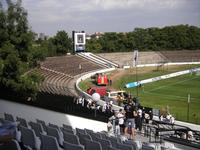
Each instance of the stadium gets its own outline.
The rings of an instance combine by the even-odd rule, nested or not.
[[[24,33],[15,39],[11,36],[0,39],[0,91],[0,150],[165,150],[169,149],[178,150],[196,150],[200,148],[200,74],[200,51],[198,48],[184,49],[179,48],[156,51],[141,51],[135,48],[128,52],[123,52],[95,53],[89,50],[87,43],[92,42],[86,39],[86,35],[85,31],[72,31],[72,38],[66,38],[64,30],[54,37],[43,41],[40,39],[33,42],[31,51],[22,52],[30,47],[27,36],[30,34],[27,28]],[[60,52],[63,45],[71,45],[68,50],[60,53],[56,53],[55,48]],[[18,12],[24,12],[16,4]],[[127,37],[128,33],[118,34]],[[129,120],[133,116],[134,123]],[[15,50],[13,45],[17,45]],[[11,40],[10,44],[7,39]],[[16,29],[20,29],[18,25]]]
[[[106,122],[110,114],[103,114],[95,110],[84,110],[84,108],[80,108],[79,104],[73,103],[72,97],[83,96],[85,99],[94,98],[84,91],[92,84],[90,77],[98,72],[103,72],[108,74],[112,80],[113,88],[127,90],[130,94],[132,90],[133,95],[136,95],[137,87],[133,89],[126,89],[124,85],[129,82],[135,81],[135,66],[133,66],[133,53],[121,53],[95,54],[84,52],[78,52],[74,55],[70,55],[54,57],[50,57],[43,61],[38,69],[32,71],[40,74],[44,76],[44,80],[40,86],[41,95],[39,96],[40,100],[34,105],[41,107],[58,111],[91,119],[95,119],[101,121]],[[140,87],[138,95],[141,100],[142,106],[143,104],[147,107],[158,106],[155,108],[169,106],[171,111],[175,113],[174,109],[181,112],[180,114],[184,114],[183,111],[187,112],[187,94],[181,95],[186,92],[187,87],[191,86],[192,90],[189,94],[193,95],[192,91],[194,91],[195,98],[191,98],[191,104],[190,121],[199,124],[199,117],[198,111],[200,106],[198,101],[199,77],[198,73],[191,73],[185,75],[150,83],[145,85],[144,90]],[[138,59],[138,80],[141,80],[180,71],[197,68],[199,67],[200,51],[193,51],[193,54],[189,51],[172,51],[174,52],[167,51],[162,53],[152,52],[140,52]],[[85,130],[79,129],[81,127],[76,123],[72,123],[68,115],[63,119],[64,115],[56,113],[54,115],[50,112],[46,110],[21,105],[12,103],[13,107],[19,107],[20,109],[14,111],[12,107],[3,111],[8,102],[1,101],[1,112],[5,112],[5,117],[9,120],[8,115],[14,116],[22,123],[20,120],[24,118],[25,123],[32,118],[36,118],[45,122],[43,123],[49,122],[45,115],[40,114],[50,113],[52,114],[50,119],[51,121],[48,126],[52,126],[55,122],[55,126],[64,124],[76,129],[76,132],[85,132],[89,134],[93,133],[95,137],[101,135],[106,136],[106,133],[96,133],[94,132],[106,130],[106,123],[100,123],[92,122],[90,127],[88,123],[82,124],[81,128],[86,128]],[[196,130],[196,126],[191,124],[191,125],[183,124],[177,121],[179,123],[172,126],[177,126],[177,131],[181,128],[185,128],[187,131],[190,128]],[[168,128],[170,128],[170,124],[164,125],[161,122],[162,128],[167,133],[156,138],[163,138],[169,136],[171,133]],[[103,106],[106,100],[98,100],[97,105]],[[120,106],[116,104],[113,108],[113,110],[119,110]],[[176,114],[175,118],[186,120],[186,116],[182,118]],[[177,93],[178,90],[176,86],[180,86],[179,88],[184,90]],[[36,113],[31,109],[38,109]],[[196,83],[196,88],[193,89],[194,83]],[[87,86],[80,88],[82,84]],[[197,118],[197,120],[193,120],[193,117]],[[180,83],[185,83],[184,85],[178,84]],[[191,116],[195,113],[197,116]],[[119,140],[117,137],[113,140]],[[24,126],[28,126],[27,122]],[[70,132],[74,132],[72,128]],[[80,136],[78,140],[82,140]],[[145,140],[150,138],[145,137]],[[123,55],[123,59],[118,59],[122,57]],[[179,97],[181,99],[176,101]],[[86,118],[82,120],[85,122]],[[167,89],[171,89],[168,92]],[[155,95],[156,92],[159,95]],[[24,114],[21,112],[27,112]],[[155,113],[154,115],[159,115]],[[185,125],[185,127],[180,126]]]

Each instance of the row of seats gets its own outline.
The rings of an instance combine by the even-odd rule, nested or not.
[[[164,51],[162,52],[161,50],[160,54],[169,62],[196,62],[200,61],[200,51],[198,50],[190,51],[192,50],[184,50],[180,51]]]
[[[120,137],[118,137],[108,136],[107,133],[103,132],[97,132],[97,133],[91,130],[87,129],[80,129],[78,128],[74,129],[70,126],[65,124],[64,123],[62,127],[60,127],[54,124],[50,123],[47,125],[46,124],[43,120],[36,119],[36,121],[31,121],[27,123],[28,122],[24,119],[19,117],[16,117],[16,121],[18,124],[18,129],[21,133],[21,136],[20,141],[18,138],[18,142],[22,142],[23,146],[29,149],[42,150],[63,150],[61,149],[68,150],[140,150],[138,149],[147,150],[154,150],[155,148],[154,146],[150,146],[146,144],[142,144],[138,141],[134,141],[130,140],[122,141]],[[4,115],[4,119],[8,121],[15,122],[14,117],[10,114],[5,113]],[[15,149],[19,150],[19,146]]]
[[[48,70],[40,69],[39,71],[45,78],[43,82],[40,87],[40,91],[42,92],[46,92],[50,94],[63,95],[71,95],[70,91],[68,89],[68,84],[69,82],[72,78],[68,76],[61,74],[56,73]]]
[[[46,58],[46,60],[45,61],[41,63],[41,66],[49,69],[57,71],[62,73],[67,74],[71,76],[74,76],[87,72],[99,69],[103,68],[102,67],[87,60],[82,58],[75,55],[70,55],[66,56],[52,57]]]

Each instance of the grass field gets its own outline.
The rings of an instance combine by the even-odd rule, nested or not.
[[[171,114],[173,114],[177,120],[187,121],[187,105],[188,107],[187,98],[189,93],[191,97],[190,103],[189,122],[200,124],[200,75],[190,74],[186,74],[188,75],[184,75],[168,79],[146,84],[138,89],[138,94],[141,104],[144,106],[150,107],[158,109],[164,109],[168,107]],[[158,76],[187,69],[199,67],[199,65],[184,65],[182,66],[170,66],[163,68],[138,68],[138,80],[148,79],[149,78]],[[135,69],[130,69],[132,70],[128,70],[120,76],[114,79],[113,83],[112,88],[117,89],[122,89],[127,91],[136,96],[136,88],[126,89],[124,87],[126,83],[133,82],[136,80],[135,73]],[[90,86],[94,86],[89,78],[88,80],[84,81],[80,83],[80,87],[84,90]],[[111,77],[117,74],[117,72],[112,72],[110,75]]]
[[[187,121],[187,111],[188,105],[187,101],[189,93],[191,97],[189,108],[189,122],[200,124],[200,75],[192,74],[186,74],[188,75],[184,75],[168,79],[146,84],[138,89],[138,95],[142,105],[159,109],[164,109],[168,106],[170,113],[172,113],[178,120]],[[131,81],[135,80],[129,76],[126,76],[121,78],[114,83],[114,87],[118,88],[123,86],[130,81]],[[155,72],[144,74],[139,75],[139,80],[163,74],[158,72]],[[137,92],[135,88],[128,89],[122,88],[128,92],[132,93],[135,96]]]

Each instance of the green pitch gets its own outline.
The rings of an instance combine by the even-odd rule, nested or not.
[[[144,84],[142,87],[138,88],[138,94],[142,105],[159,109],[163,109],[167,107],[169,108],[170,113],[174,115],[178,120],[187,121],[188,99],[188,94],[190,94],[191,100],[190,98],[189,113],[189,122],[200,124],[200,75],[192,74],[186,74],[188,75],[184,75],[164,80],[158,81],[152,83]],[[136,88],[131,88],[133,89],[126,89],[126,90],[134,95],[137,93]],[[149,74],[146,76],[150,76]]]

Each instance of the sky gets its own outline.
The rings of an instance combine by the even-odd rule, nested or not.
[[[74,30],[80,31],[84,30],[85,32],[90,34],[96,32],[126,32],[133,31],[137,27],[145,28],[152,27],[161,27],[182,24],[194,25],[200,27],[200,0],[22,0],[22,4],[24,8],[28,11],[28,16],[29,24],[34,32],[39,33],[44,33],[50,36],[54,35],[60,30],[64,30],[70,34]]]

